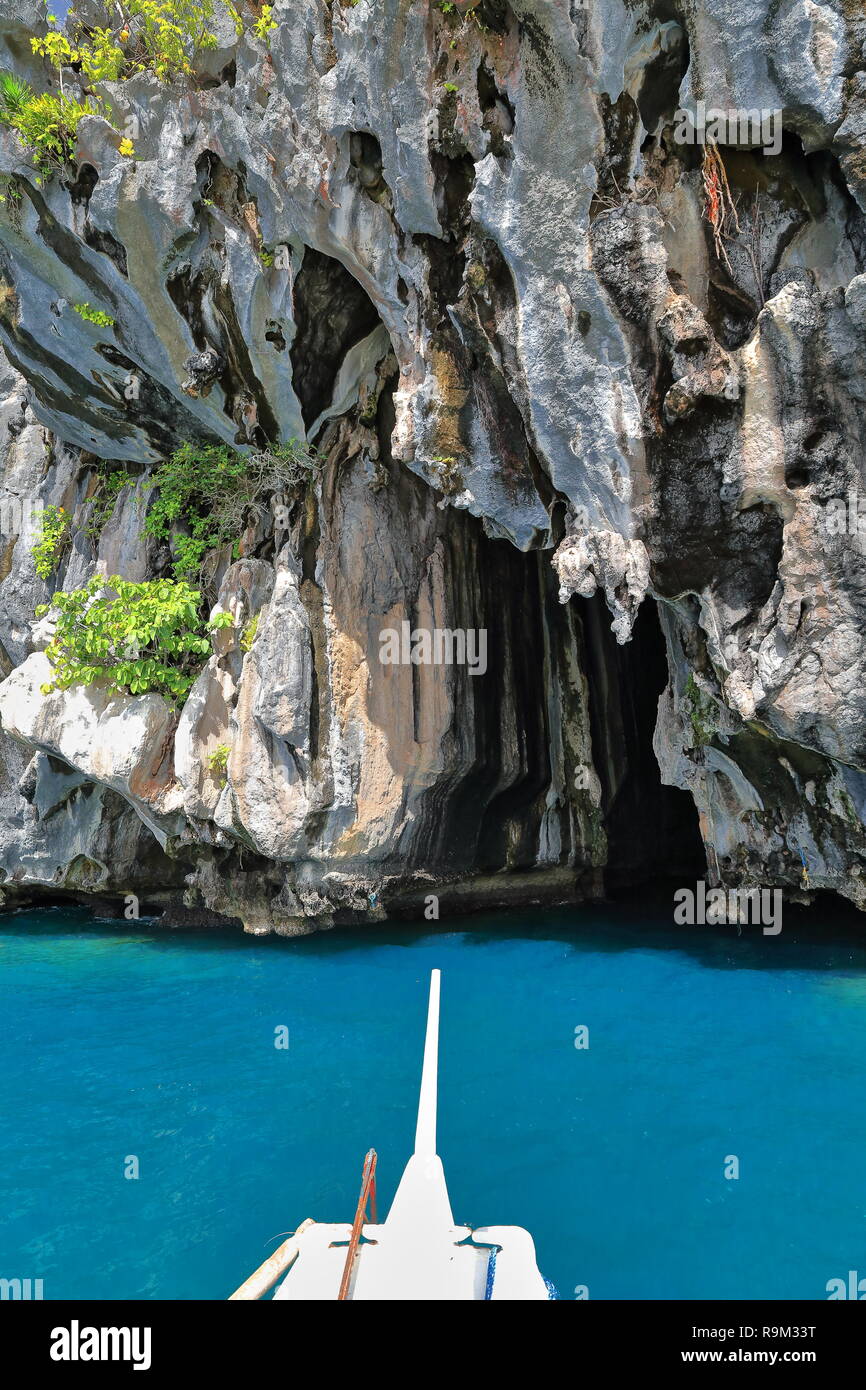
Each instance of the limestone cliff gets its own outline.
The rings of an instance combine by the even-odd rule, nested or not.
[[[704,872],[715,883],[832,890],[866,906],[866,674],[861,637],[866,609],[866,560],[858,510],[866,386],[866,19],[851,2],[484,0],[277,0],[264,37],[216,7],[214,39],[181,80],[146,72],[96,84],[101,109],[78,123],[74,156],[47,178],[14,128],[0,122],[0,443],[3,453],[0,565],[0,865],[7,904],[71,892],[114,901],[129,892],[176,920],[240,919],[248,929],[291,933],[340,921],[417,912],[431,893],[450,905],[574,900],[660,873]],[[250,450],[291,438],[314,446],[318,465],[310,485],[246,520],[236,541],[210,558],[204,600],[231,617],[183,704],[82,683],[48,693],[50,621],[35,609],[98,574],[140,580],[171,573],[173,547],[144,534],[158,464],[188,439]],[[59,73],[31,51],[46,12],[32,0],[0,0],[0,68],[54,91]],[[487,665],[382,662],[382,632],[413,630],[485,633]],[[48,580],[37,575],[26,511],[34,502],[66,509],[70,540]],[[680,122],[710,109],[767,116],[710,139],[679,139]],[[104,7],[79,0],[77,16],[95,26]],[[80,65],[69,64],[65,90],[86,91]],[[106,480],[122,470],[124,485],[105,506]]]

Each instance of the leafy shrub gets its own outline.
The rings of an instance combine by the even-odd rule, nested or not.
[[[166,82],[191,74],[196,53],[217,47],[217,39],[212,31],[215,17],[219,12],[227,13],[233,22],[238,38],[244,33],[244,23],[233,0],[116,0],[115,4],[104,4],[106,19],[114,28],[89,28],[80,22],[75,29],[75,48],[82,71],[91,82],[121,78],[148,71],[153,72],[159,80]],[[276,25],[270,13],[272,7],[266,6],[251,28],[258,38],[265,38]]]
[[[208,755],[206,762],[211,775],[220,786],[224,786],[227,779],[227,764],[231,749],[227,744],[219,744],[215,750]]]
[[[265,4],[258,19],[253,23],[252,32],[257,38],[269,44],[272,31],[278,27],[277,21],[273,18],[273,6]],[[353,4],[358,0],[352,0]]]
[[[240,640],[240,649],[245,655],[250,651],[256,638],[261,614],[257,613],[247,621],[243,629]]]
[[[48,581],[58,564],[69,539],[70,518],[63,507],[48,505],[42,510],[40,536],[32,549],[36,573],[41,579]]]
[[[160,491],[144,524],[144,534],[158,539],[169,540],[177,522],[185,524],[189,533],[174,536],[174,571],[179,576],[191,577],[199,573],[205,554],[231,539],[219,514],[219,501],[242,483],[244,472],[243,458],[227,446],[200,446],[185,442],[157,470],[152,480]]]
[[[96,575],[82,589],[54,594],[50,608],[58,613],[55,635],[45,651],[53,670],[53,680],[42,686],[42,694],[107,679],[112,690],[137,694],[153,690],[170,699],[182,699],[187,694],[203,662],[212,651],[208,630],[231,625],[231,614],[218,614],[207,626],[199,614],[200,592],[183,582],[167,579],[133,582],[114,576],[108,579]],[[49,605],[43,605],[36,614],[49,612]]]
[[[115,27],[91,27],[81,22],[74,26],[72,41],[58,28],[55,16],[48,15],[49,31],[44,36],[31,38],[33,53],[46,58],[60,73],[61,91],[63,67],[77,64],[89,82],[112,80],[150,70],[162,81],[192,72],[191,61],[197,51],[215,47],[217,40],[209,29],[215,10],[215,0],[122,0],[118,5],[104,5],[106,21],[115,21]],[[231,13],[237,25],[240,21],[233,4],[218,0]],[[124,18],[117,26],[115,10]]]
[[[28,85],[6,71],[0,74],[0,122],[17,132],[25,145],[32,151],[38,168],[46,177],[72,159],[75,150],[78,124],[85,116],[97,114],[97,108],[89,99],[81,100],[61,94],[35,94]]]
[[[113,515],[120,493],[128,486],[134,486],[134,480],[121,469],[109,472],[101,465],[97,475],[96,489],[92,497],[90,514],[84,530],[90,539],[97,543],[106,525]]]
[[[189,579],[199,574],[206,554],[238,538],[246,520],[256,515],[263,519],[266,514],[264,497],[296,488],[308,479],[316,463],[307,447],[295,441],[245,456],[226,445],[204,445],[188,442],[180,446],[156,471],[152,480],[160,492],[145,521],[144,535],[173,542],[175,575]],[[186,534],[173,534],[179,522],[187,528]]]
[[[0,106],[8,123],[19,116],[34,94],[28,84],[14,76],[14,74],[5,71],[0,73]]]
[[[30,38],[33,54],[46,58],[57,71],[60,89],[59,95],[52,93],[35,94],[27,84],[10,73],[0,73],[0,120],[17,131],[24,143],[33,151],[37,166],[45,176],[49,176],[74,157],[78,124],[85,115],[106,114],[99,103],[67,96],[64,90],[63,68],[77,64],[89,82],[119,78],[126,60],[123,51],[115,42],[109,28],[95,28],[83,44],[73,43],[57,26],[56,16],[48,14],[49,28],[45,35]]]
[[[217,47],[217,41],[210,28],[215,12],[215,0],[126,0],[125,8],[131,19],[140,21],[135,28],[132,40],[132,61],[134,71],[152,70],[161,81],[169,81],[179,75],[189,75],[192,70],[192,60],[197,51]],[[231,12],[234,6],[222,6]]]
[[[74,310],[85,320],[100,326],[109,326],[113,327],[115,324],[115,319],[102,310],[94,309],[87,303],[73,305]]]
[[[88,41],[84,41],[83,34],[78,41],[78,58],[85,77],[91,82],[116,80],[121,77],[127,61],[124,49],[109,28],[97,27],[90,32]],[[121,30],[121,34],[129,31]]]
[[[16,130],[25,144],[32,150],[40,172],[48,178],[74,156],[78,123],[85,115],[109,113],[98,99],[70,97],[64,92],[64,70],[74,67],[86,84],[122,79],[150,71],[163,83],[192,75],[195,54],[218,46],[212,25],[218,12],[228,13],[240,38],[245,24],[233,0],[103,0],[104,25],[95,25],[71,17],[70,37],[49,13],[47,33],[31,38],[31,49],[57,71],[60,93],[36,93],[13,73],[0,73],[0,121]],[[277,26],[272,5],[265,4],[251,26],[252,33],[266,43]],[[134,152],[130,138],[122,140],[119,153],[128,158]]]
[[[80,60],[80,55],[70,42],[64,33],[56,28],[57,21],[55,15],[48,15],[49,32],[43,36],[31,38],[31,49],[35,55],[45,57],[58,70],[61,92],[63,91],[63,69]]]

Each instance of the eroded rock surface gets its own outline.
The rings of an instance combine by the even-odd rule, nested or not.
[[[706,873],[715,883],[833,889],[864,907],[866,515],[861,520],[866,352],[865,18],[849,2],[736,5],[716,0],[661,6],[612,0],[486,0],[446,12],[428,0],[277,0],[271,44],[223,30],[191,80],[168,87],[147,76],[103,86],[117,120],[83,120],[76,169],[40,181],[18,137],[0,124],[0,301],[3,534],[0,550],[0,865],[11,904],[40,892],[135,893],[157,905],[282,932],[421,909],[430,893],[461,902],[569,900],[660,871]],[[36,606],[102,572],[139,580],[165,571],[166,554],[141,534],[157,463],[188,438],[248,448],[295,436],[316,445],[322,468],[283,520],[257,518],[214,570],[211,605],[234,617],[180,711],[160,698],[78,688],[41,695],[47,664]],[[701,144],[677,143],[676,116],[699,106],[777,113],[778,153],[751,137],[719,145],[723,183]],[[485,666],[383,663],[382,632],[485,632]],[[74,518],[73,541],[48,584],[35,574],[28,503],[63,505]],[[2,62],[44,87],[49,75],[27,51],[39,11],[0,0]],[[99,512],[104,463],[132,477],[109,516]],[[135,157],[121,155],[118,130],[136,128]],[[97,306],[114,324],[93,323],[74,308]],[[698,822],[707,866],[693,852]]]

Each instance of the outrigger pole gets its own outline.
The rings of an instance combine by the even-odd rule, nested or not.
[[[431,972],[427,1025],[419,1100],[414,1153],[418,1155],[436,1155],[439,1020],[441,971],[435,968]]]

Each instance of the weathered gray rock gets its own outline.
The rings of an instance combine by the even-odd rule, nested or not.
[[[4,731],[18,741],[52,755],[90,780],[119,792],[130,801],[163,845],[170,831],[179,827],[175,813],[180,803],[172,789],[172,748],[176,718],[170,705],[157,694],[130,696],[114,693],[100,684],[86,687],[78,685],[43,696],[40,687],[51,683],[51,665],[44,652],[35,652],[3,682],[0,691],[0,717]]]
[[[166,87],[147,74],[104,88],[115,114],[81,122],[77,171],[39,183],[19,139],[0,126],[0,168],[11,194],[0,207],[0,444],[3,450],[0,594],[2,865],[14,890],[117,891],[134,881],[197,909],[286,933],[419,907],[428,892],[481,901],[574,897],[678,863],[695,818],[714,880],[836,890],[864,907],[866,516],[862,454],[866,389],[866,98],[861,71],[866,21],[848,1],[687,0],[678,19],[617,0],[480,0],[447,13],[423,0],[277,0],[270,47],[224,23],[191,81]],[[233,617],[178,715],[157,699],[75,690],[43,697],[45,631],[33,622],[36,605],[100,572],[140,579],[168,571],[169,552],[141,536],[156,464],[182,439],[248,447],[295,437],[315,443],[322,461],[315,484],[248,523],[233,555],[220,553],[209,601]],[[720,164],[674,135],[678,114],[701,103],[732,113],[776,112],[786,134],[775,156],[749,135],[722,143]],[[382,663],[382,632],[420,629],[486,633],[487,667]],[[66,507],[74,528],[48,585],[34,571],[26,503]],[[0,0],[2,60],[46,82],[25,41],[37,9]],[[129,469],[134,482],[103,517],[100,465]],[[114,321],[95,325],[75,310],[86,303]],[[119,154],[124,131],[134,130],[135,157]]]

